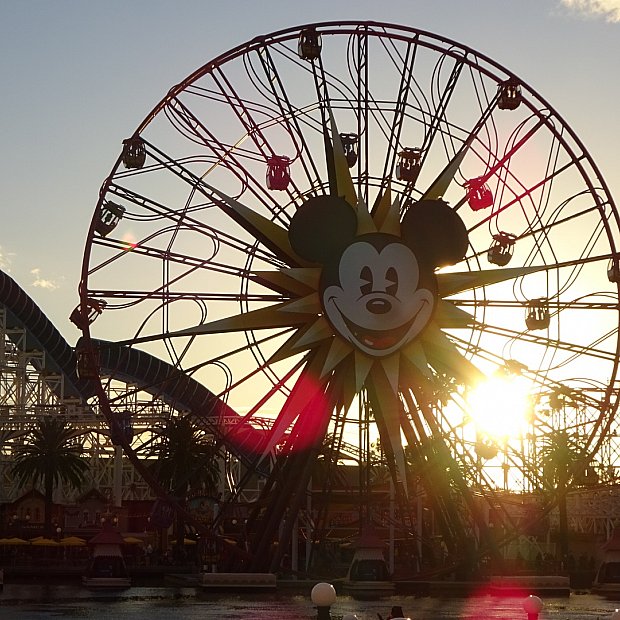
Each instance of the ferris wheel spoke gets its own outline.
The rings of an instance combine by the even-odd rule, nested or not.
[[[321,371],[324,363],[325,347],[309,354],[306,362],[289,395],[281,409],[271,430],[269,439],[263,450],[263,456],[267,455],[282,439],[285,433],[297,418],[301,419],[310,404],[316,406],[318,397],[324,394],[325,390],[329,383],[329,376],[322,376]],[[323,416],[328,415],[333,407],[333,405],[323,412]],[[316,424],[320,420],[315,420]]]
[[[355,86],[355,92],[357,125],[355,138],[357,142],[357,157],[352,167],[355,167],[357,175],[357,194],[363,200],[365,204],[369,204],[369,194],[368,175],[364,170],[368,166],[370,149],[369,138],[370,107],[369,68],[368,48],[369,44],[367,29],[363,28],[358,32],[351,52],[353,68],[352,80]]]
[[[539,119],[534,126],[501,157],[491,165],[487,171],[482,175],[478,179],[480,183],[485,183],[504,169],[508,169],[509,164],[511,160],[533,137],[540,129],[546,126],[546,119]],[[454,159],[458,158],[462,151],[467,149],[486,121],[486,120],[495,107],[497,100],[497,96],[482,116],[457,154]],[[454,208],[457,211],[468,201],[467,194],[455,203]],[[441,190],[440,180],[442,175],[447,175],[449,164],[436,182],[438,186],[437,190]],[[462,153],[461,159],[466,154]]]
[[[212,74],[212,78],[233,111],[239,124],[243,127],[244,133],[255,146],[255,152],[266,164],[275,157],[280,156],[275,151],[263,131],[263,127],[267,125],[280,124],[286,127],[288,135],[295,149],[294,157],[289,159],[295,159],[300,149],[296,142],[297,134],[289,124],[290,116],[285,113],[280,102],[280,109],[272,111],[269,119],[260,123],[253,118],[251,109],[245,106],[243,101],[236,92],[232,84],[219,66]],[[296,176],[291,176],[285,191],[291,199],[298,195],[300,191],[296,184]],[[272,79],[277,79],[277,70],[274,64],[268,66],[274,73],[268,77],[267,83],[271,83]],[[276,102],[279,102],[279,97],[275,94]]]
[[[600,210],[599,205],[594,204],[589,207],[575,213],[570,213],[563,217],[559,217],[559,209],[549,216],[556,218],[552,221],[539,221],[537,229],[532,229],[520,237],[524,239],[532,239],[535,245],[530,254],[532,257],[536,254],[541,257],[545,248],[552,253],[552,259],[545,262],[557,264],[558,269],[567,266],[581,266],[591,262],[608,261],[613,254],[591,256],[591,253],[598,250],[598,244],[609,231],[606,223],[599,219],[595,225],[590,227],[590,236],[582,243],[581,252],[573,261],[565,261],[560,264],[551,246],[551,235],[557,236],[561,235],[563,230],[570,231],[578,218],[592,214],[597,214]]]
[[[292,265],[299,265],[301,261],[291,249],[286,230],[271,220],[256,211],[245,206],[240,201],[209,185],[205,181],[199,180],[199,187],[202,194],[210,200],[212,204],[216,205],[233,220],[259,241],[277,257]],[[196,225],[198,229],[204,228],[206,235],[215,232],[217,237],[221,236],[227,239],[234,240],[233,236],[213,227],[205,228],[203,224],[179,214],[173,210],[169,210],[168,215],[171,219],[187,225]],[[136,204],[142,204],[148,201],[142,197],[133,194],[132,198]],[[157,209],[165,213],[166,209],[161,205],[157,205]],[[149,200],[149,207],[153,208],[154,204]],[[124,195],[130,195],[127,191]]]
[[[192,301],[210,301],[259,302],[263,303],[282,302],[283,298],[279,295],[228,293],[205,292],[205,293],[185,291],[171,291],[163,288],[159,290],[134,290],[119,291],[112,289],[91,290],[90,295],[93,299],[102,298],[108,300],[120,299],[127,300],[134,300],[134,305],[137,301],[152,300],[159,300],[168,303],[172,303],[179,300]]]
[[[256,51],[266,80],[265,85],[270,89],[272,96],[280,111],[280,117],[289,129],[289,133],[294,141],[296,148],[296,153],[303,168],[305,175],[311,186],[316,187],[321,186],[321,177],[300,124],[299,113],[292,104],[289,96],[284,87],[282,79],[279,73],[277,64],[268,46],[266,45]]]
[[[588,301],[574,300],[565,302],[551,301],[548,302],[548,308],[555,313],[563,312],[573,310],[597,310],[612,311],[614,315],[618,312],[618,304],[611,301]],[[484,301],[471,299],[460,299],[452,298],[450,301],[460,308],[514,308],[523,309],[526,307],[522,301],[516,300],[495,299],[487,298]]]
[[[316,96],[321,116],[321,128],[322,132],[326,167],[330,194],[333,195],[338,195],[338,190],[334,156],[334,152],[328,129],[329,117],[329,96],[327,88],[327,80],[325,74],[321,57],[316,62],[312,61],[312,71]]]
[[[598,359],[603,361],[615,363],[616,359],[616,352],[568,341],[560,340],[551,336],[544,336],[536,335],[530,332],[516,330],[489,324],[481,323],[479,328],[489,335],[499,336],[505,339],[506,342],[517,341],[524,343],[535,345],[543,350],[550,350],[569,353],[579,355],[585,358]],[[617,330],[607,335],[615,335]]]
[[[230,217],[266,247],[277,257],[290,266],[299,266],[306,263],[292,249],[288,235],[288,231],[284,228],[233,198],[215,188],[203,183],[211,194],[213,201]]]
[[[482,218],[473,224],[469,230],[470,233],[483,226],[488,224],[491,220],[499,218],[497,217],[515,205],[519,205],[524,199],[528,199],[531,195],[552,183],[561,177],[563,173],[568,172],[578,164],[580,160],[575,160],[553,169],[550,173],[546,175],[540,180],[527,187],[522,188],[519,192],[515,193],[512,198],[494,208],[493,212],[487,216]],[[599,208],[594,205],[589,208],[585,209],[577,215],[584,215]]]
[[[272,253],[255,246],[256,237],[251,238],[249,242],[245,242],[237,236],[226,231],[223,226],[207,225],[196,216],[199,209],[202,213],[217,204],[211,195],[209,205],[202,205],[193,209],[195,216],[191,217],[187,213],[181,213],[164,205],[156,203],[145,197],[115,185],[111,188],[111,192],[128,200],[145,209],[147,213],[153,213],[166,218],[175,224],[179,228],[190,230],[202,235],[217,246],[227,246],[248,255],[254,256],[274,266],[281,266],[282,262],[276,259]],[[269,231],[277,231],[279,227],[258,214],[249,214],[248,219],[261,223],[266,222],[262,227]],[[221,193],[217,193],[221,205],[222,201],[235,207],[240,211],[247,214],[248,210],[236,200]],[[241,216],[237,215],[235,220],[254,232],[261,227],[251,228]],[[102,245],[114,243],[104,238],[100,238],[97,243]],[[139,244],[132,244],[131,249],[140,251],[143,241]],[[271,232],[276,241],[283,237],[276,232]],[[121,248],[127,249],[128,243],[121,241]],[[206,185],[203,183],[202,192],[208,195],[205,189]],[[270,248],[276,247],[272,241],[268,244]],[[173,230],[172,226],[167,230]]]
[[[453,58],[454,62],[448,79],[447,79],[438,101],[434,109],[429,111],[430,120],[430,125],[421,146],[423,153],[428,154],[438,136],[443,135],[440,129],[443,124],[447,123],[447,112],[450,101],[455,91],[463,69],[465,65],[459,59]],[[448,57],[442,57],[440,61],[442,63]],[[424,154],[422,164],[424,162]]]
[[[221,67],[217,67],[212,74],[212,79],[222,96],[223,102],[227,104],[234,114],[236,121],[241,125],[243,132],[254,145],[256,152],[266,160],[275,155],[268,141],[263,134],[259,123],[255,121],[250,110],[235,90],[233,85],[224,73]]]
[[[223,353],[205,358],[196,364],[182,366],[180,362],[170,366],[168,372],[156,382],[144,383],[127,389],[121,394],[116,397],[109,396],[108,400],[112,404],[125,402],[129,398],[136,397],[143,390],[152,390],[157,387],[163,382],[177,382],[184,377],[190,377],[198,371],[208,366],[223,365],[230,363],[237,356],[247,351],[247,345],[229,349]],[[118,359],[118,351],[122,351],[124,347],[133,346],[139,344],[135,339],[128,341],[119,341],[115,342],[94,340],[95,348],[106,357]],[[265,345],[276,339],[286,335],[294,328],[286,328],[256,340],[252,346],[259,347]],[[223,399],[232,391],[232,386],[229,387],[216,396],[229,414],[237,418],[241,417],[224,405]],[[271,393],[271,395],[282,389],[295,371],[292,371]],[[258,407],[253,407],[243,418],[252,418],[258,411]],[[109,381],[113,380],[114,368],[105,368],[106,374],[110,374]],[[296,369],[304,365],[307,361],[303,358]],[[247,374],[240,383],[241,386],[251,375]],[[148,408],[151,405],[144,405]]]
[[[459,170],[463,161],[470,150],[474,141],[491,116],[496,107],[499,95],[496,95],[479,117],[473,127],[443,169],[422,195],[421,200],[437,200],[445,195],[449,186]],[[501,160],[483,175],[479,177],[480,182],[484,183],[506,163]],[[452,92],[460,74],[460,68],[458,73],[453,73],[454,83],[451,88],[447,87],[441,100],[443,109],[444,96],[446,100],[446,107],[449,100],[448,94]],[[430,141],[427,150],[435,139],[435,135],[439,130],[439,125],[431,127]],[[453,206],[455,211],[459,209],[467,199],[466,195]],[[409,196],[413,188],[412,185],[405,190],[404,194]],[[424,165],[424,156],[421,164]]]
[[[402,59],[400,79],[397,89],[394,108],[391,120],[385,122],[388,128],[386,132],[387,140],[387,147],[384,161],[382,177],[383,181],[379,191],[380,196],[387,190],[387,185],[396,165],[396,161],[400,148],[401,136],[408,109],[408,98],[411,91],[411,85],[414,78],[415,56],[418,47],[416,42],[408,40],[404,54],[398,54]],[[368,90],[360,84],[358,98],[360,108],[368,110],[368,101],[361,102],[360,98],[363,92],[368,99]],[[373,117],[381,109],[373,96]]]
[[[343,196],[354,208],[357,204],[357,196],[344,150],[341,137],[338,131],[331,104],[328,88],[328,81],[320,57],[317,62],[312,64],[315,89],[321,115],[322,130],[325,158],[330,194],[334,196]]]
[[[452,333],[451,337],[459,348],[475,356],[480,360],[491,362],[498,367],[505,367],[509,370],[513,370],[528,375],[532,380],[541,385],[561,387],[563,382],[551,379],[549,373],[541,373],[535,369],[531,369],[521,361],[513,359],[507,359],[505,351],[498,352],[489,345],[485,346],[478,344],[474,346],[468,341]],[[577,356],[588,356],[593,362],[598,358],[608,362],[616,360],[610,358],[607,351],[604,351],[590,355],[590,348],[577,345],[573,343],[563,343],[565,351]],[[523,339],[523,333],[515,332],[521,342],[541,346],[543,351],[549,348],[548,342],[556,342],[552,339],[546,340],[540,337],[531,336],[527,339]],[[489,329],[490,335],[503,338],[505,343],[515,342],[515,336],[509,330],[495,329]],[[603,407],[603,400],[597,401],[593,400],[590,404],[599,408]]]
[[[247,140],[249,136],[246,132],[237,140],[236,144],[231,147],[221,143],[216,137],[189,109],[179,98],[169,101],[170,114],[174,114],[190,128],[201,136],[201,142],[209,148],[218,162],[226,162],[226,168],[240,182],[242,186],[253,198],[266,207],[269,213],[277,219],[281,219],[281,208],[264,186],[244,165],[237,155],[238,150],[236,146]],[[253,153],[253,157],[259,160],[264,159],[259,155]]]
[[[232,332],[244,332],[256,329],[273,329],[300,326],[316,319],[316,315],[311,312],[309,308],[302,306],[299,310],[295,308],[296,301],[287,301],[271,305],[209,322],[203,323],[187,328],[163,333],[137,337],[132,342],[136,344],[179,337]]]
[[[106,261],[98,265],[92,273],[101,268],[110,264],[115,260],[121,260],[127,252],[140,256],[144,256],[159,263],[164,262],[169,265],[173,264],[188,267],[188,270],[177,275],[174,281],[178,281],[198,270],[208,269],[213,272],[237,278],[245,277],[251,275],[242,269],[232,267],[228,264],[222,263],[214,260],[210,257],[206,258],[199,258],[152,246],[142,241],[129,244],[121,239],[106,238],[98,239],[96,245],[114,250],[116,252]],[[253,245],[242,246],[239,242],[234,249],[243,254],[251,254],[254,249]],[[264,261],[268,265],[279,266],[272,260]],[[210,234],[206,236],[213,241]],[[214,250],[215,255],[218,250]]]
[[[276,267],[282,264],[272,253],[254,245],[254,237],[248,243],[226,230],[223,225],[210,225],[197,217],[215,206],[214,202],[210,200],[208,204],[191,207],[182,213],[171,207],[153,200],[124,187],[114,184],[110,184],[110,193],[131,203],[143,210],[143,215],[132,213],[128,214],[127,219],[139,221],[143,219],[150,221],[152,217],[159,218],[172,224],[166,230],[174,230],[174,227],[183,228],[201,235],[212,244],[229,247],[246,255],[250,254]],[[96,237],[94,242],[100,245],[109,245],[120,244],[120,249],[140,252],[145,240],[139,244],[126,241],[113,241],[105,237]]]
[[[290,394],[290,389],[288,385],[292,378],[308,363],[308,356],[306,355],[295,364],[291,368],[281,379],[273,384],[257,401],[247,413],[243,417],[244,420],[252,420],[256,415],[260,413],[261,409],[266,406],[273,397],[281,393],[288,395]],[[226,397],[226,395],[244,385],[259,373],[263,371],[272,361],[268,361],[263,364],[258,366],[253,370],[244,375],[236,382],[228,387],[217,396],[220,398]],[[273,419],[269,429],[273,426]]]
[[[538,217],[539,221],[529,226],[523,231],[517,235],[518,239],[536,238],[546,235],[548,230],[557,229],[562,225],[572,224],[576,220],[590,216],[596,216],[602,212],[602,205],[594,198],[592,202],[572,208],[566,215],[560,216],[558,210],[570,205],[580,198],[580,193],[563,199],[553,207],[545,210],[549,212],[547,223],[540,222],[540,214]],[[497,208],[495,212],[475,223],[470,230],[470,234],[485,225],[489,225],[494,220],[498,220],[501,213],[510,215],[510,209],[516,206],[522,209],[522,202],[530,197],[535,191],[539,190],[546,184],[554,181],[554,179],[560,176],[560,172],[566,171],[573,163],[557,170],[555,174],[550,175],[538,183],[518,194]],[[604,221],[597,224],[600,231],[608,232],[608,226]]]

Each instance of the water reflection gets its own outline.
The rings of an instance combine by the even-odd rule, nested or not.
[[[281,593],[253,595],[222,595],[214,593],[198,593],[192,588],[135,588],[114,592],[92,592],[75,586],[35,585],[6,585],[0,597],[0,617],[15,620],[35,620],[51,618],[85,618],[93,620],[171,620],[202,620],[206,619],[229,620],[244,618],[278,620],[314,620],[316,613],[308,595]],[[358,601],[346,596],[339,596],[331,614],[336,619],[347,613],[355,613],[359,620],[376,620],[379,612],[386,618],[392,605],[401,605],[405,613],[415,620],[468,619],[528,620],[522,606],[523,598],[493,597],[486,594],[468,598],[392,597],[377,601]],[[614,610],[620,606],[620,601],[613,601],[591,594],[573,594],[569,597],[544,599],[544,608],[539,619],[575,620],[610,619]]]

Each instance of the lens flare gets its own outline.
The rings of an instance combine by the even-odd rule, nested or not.
[[[125,251],[131,251],[137,246],[137,242],[135,237],[132,232],[128,231],[128,232],[124,234],[122,238],[122,242],[125,247]]]
[[[531,411],[530,386],[528,381],[521,375],[499,373],[493,375],[476,387],[467,397],[472,420],[479,431],[494,438],[503,439],[520,436],[524,434],[530,419]]]

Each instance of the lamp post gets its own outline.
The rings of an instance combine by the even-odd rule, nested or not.
[[[14,514],[10,517],[9,524],[12,528],[13,536],[24,537],[28,530],[28,526],[30,522],[31,517],[30,513],[27,513],[21,517],[17,515],[19,514]]]
[[[337,598],[335,588],[330,583],[321,582],[314,586],[311,592],[311,598],[312,602],[317,608],[317,620],[331,620],[330,609],[331,605],[335,602]]]
[[[528,620],[537,620],[539,614],[543,607],[543,602],[539,597],[534,595],[529,595],[523,602],[523,608],[527,615]]]

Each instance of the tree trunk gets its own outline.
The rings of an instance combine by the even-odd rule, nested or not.
[[[568,531],[567,502],[567,484],[565,476],[561,475],[558,484],[558,499],[559,521],[559,533],[560,559],[565,565],[569,554]]]
[[[53,495],[53,477],[51,472],[47,472],[44,479],[44,535],[49,538],[53,537],[52,527]]]
[[[185,548],[184,544],[185,536],[185,516],[183,510],[177,510],[175,514],[175,519],[176,541],[174,552],[174,558],[177,563],[182,563],[185,559]],[[175,495],[181,507],[184,507],[187,494],[188,485],[184,484],[181,488],[176,489]]]

